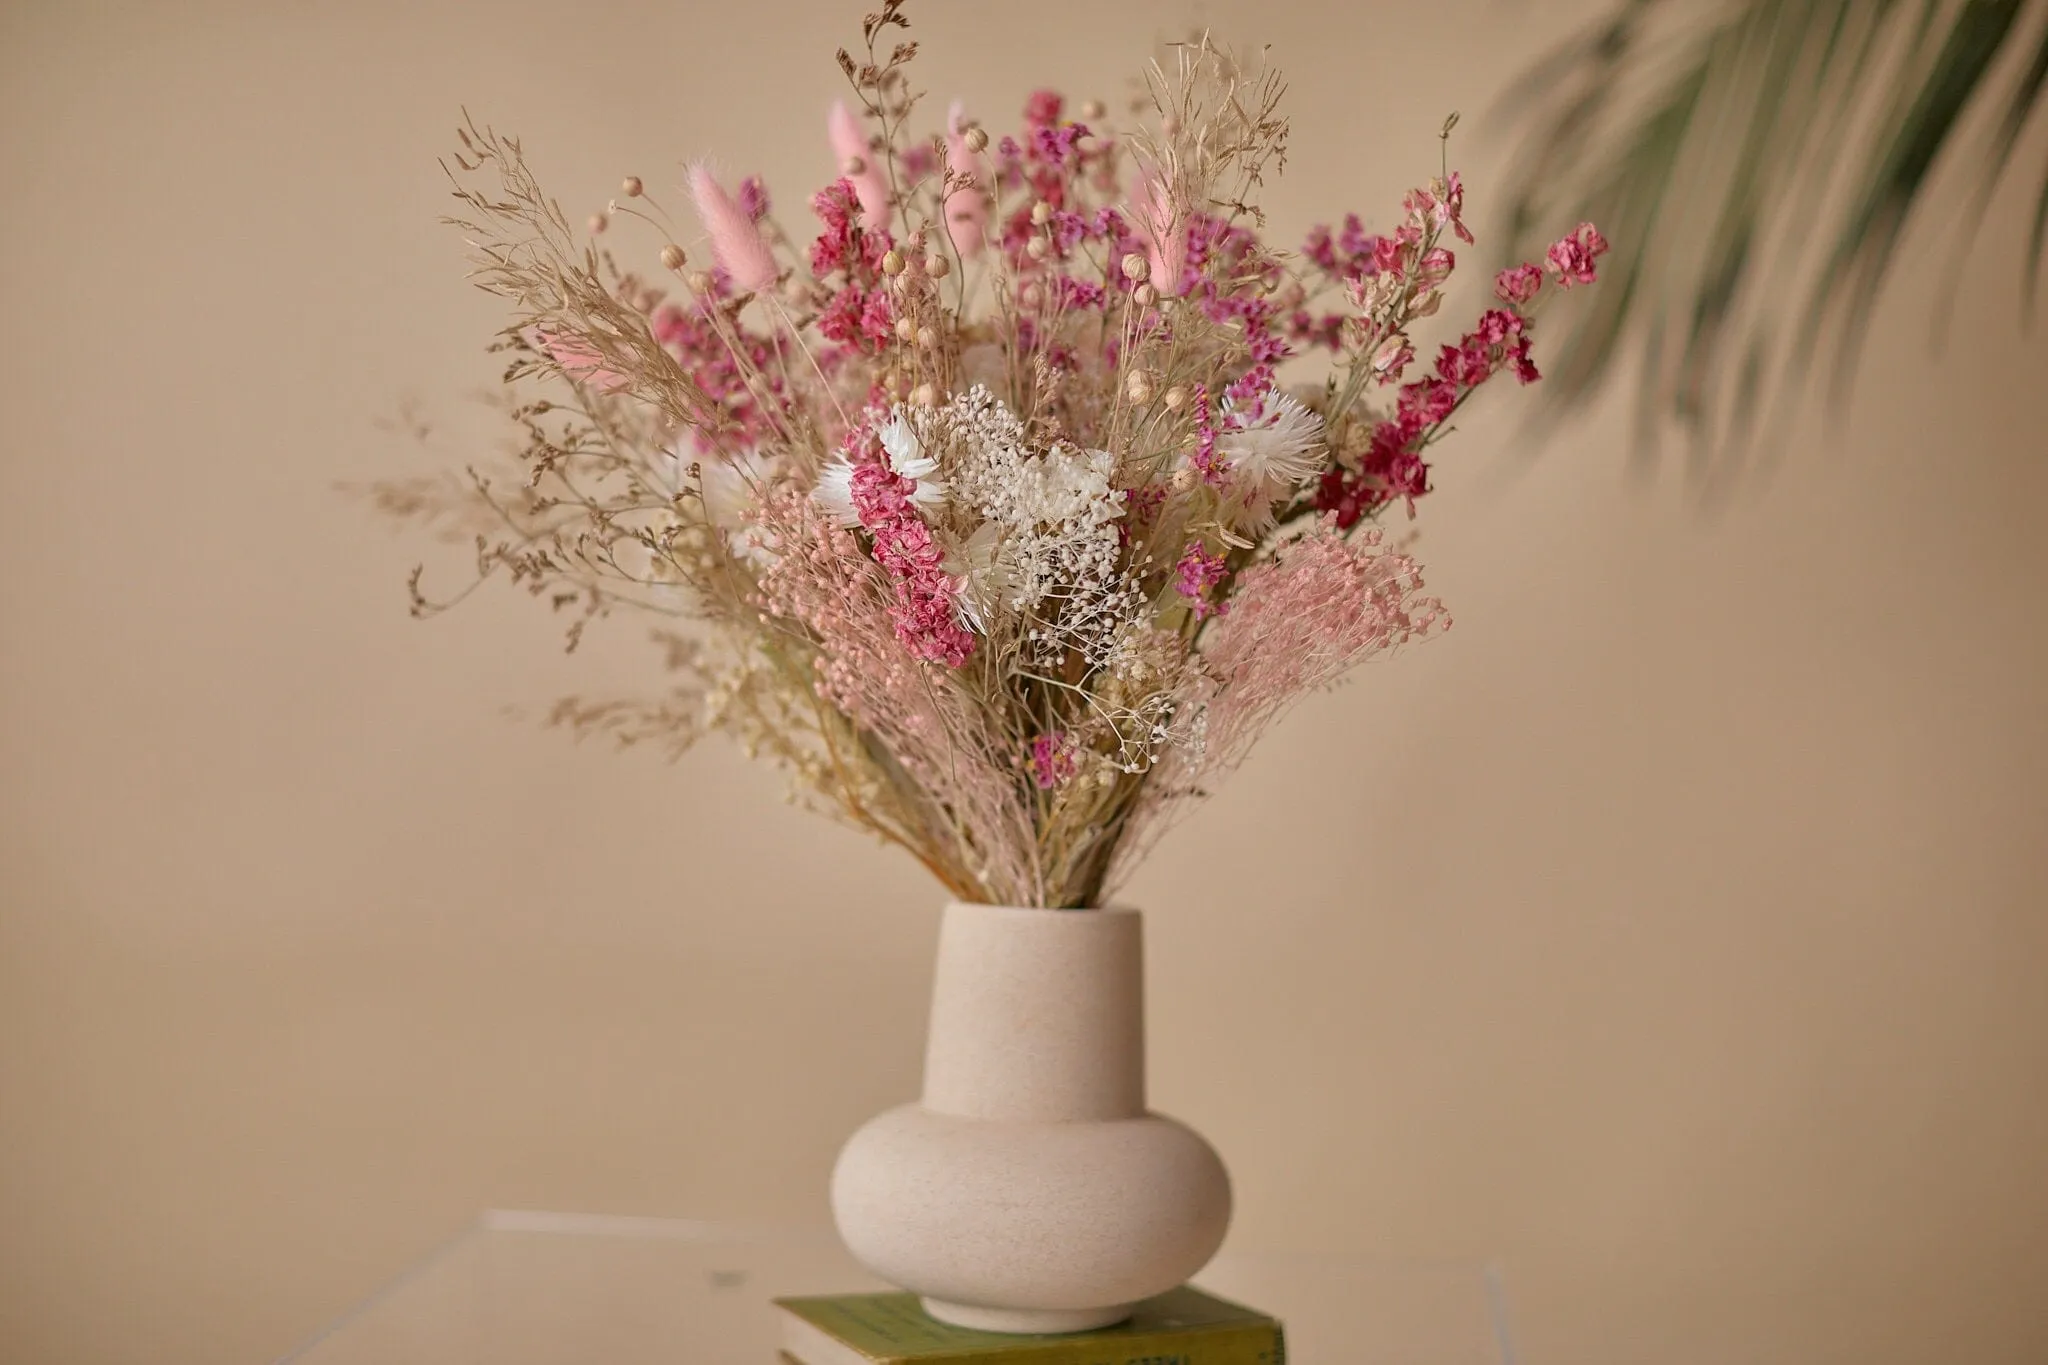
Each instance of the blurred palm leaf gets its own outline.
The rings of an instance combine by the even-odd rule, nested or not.
[[[1659,436],[1675,424],[1689,439],[1691,476],[1704,489],[1723,487],[1748,463],[1771,406],[1803,394],[1815,359],[1830,360],[1836,398],[1853,372],[1862,336],[1908,220],[1974,121],[1986,124],[1965,233],[1973,231],[2041,104],[2048,73],[2048,0],[1622,0],[1610,17],[1551,52],[1510,90],[1503,109],[1527,130],[1510,185],[1512,255],[1540,253],[1546,238],[1584,218],[1597,222],[1613,244],[1601,286],[1570,314],[1547,368],[1548,417],[1582,404],[1641,346],[1637,401],[1641,455],[1654,458]],[[2033,300],[2048,229],[2048,166],[2043,166],[2024,263],[2025,300]]]

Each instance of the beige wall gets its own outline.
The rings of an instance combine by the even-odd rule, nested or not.
[[[827,171],[814,124],[855,5],[475,5],[7,6],[0,16],[6,202],[0,244],[0,1361],[168,1364],[262,1360],[488,1206],[817,1219],[834,1145],[862,1117],[912,1090],[937,893],[907,863],[777,805],[772,780],[715,746],[676,769],[576,747],[499,712],[643,676],[633,625],[564,661],[537,610],[501,593],[426,627],[405,618],[402,574],[423,551],[329,491],[331,482],[424,467],[373,419],[416,394],[442,422],[445,458],[492,430],[459,397],[494,374],[476,348],[497,314],[464,286],[435,168],[459,103],[514,131],[572,210],[599,203],[625,171],[670,185],[680,158],[713,150],[794,201]],[[1155,1100],[1210,1133],[1236,1170],[1239,1246],[1501,1257],[1531,1362],[2016,1362],[2048,1359],[2048,714],[2046,339],[2018,339],[2013,294],[2026,204],[2005,196],[1967,276],[1960,341],[1936,361],[1922,337],[1939,270],[1910,272],[1879,313],[1863,384],[1838,434],[1806,433],[1777,483],[1712,519],[1626,479],[1622,413],[1608,411],[1521,473],[1502,406],[1476,417],[1442,465],[1421,548],[1459,629],[1302,711],[1140,877],[1131,898],[1152,910]],[[1288,230],[1351,205],[1382,213],[1431,164],[1441,115],[1482,110],[1510,69],[1584,6],[924,4],[927,80],[1001,115],[1039,78],[1114,97],[1150,39],[1196,14],[1274,43],[1293,80],[1294,158],[1270,205]],[[1474,136],[1463,157],[1483,219],[1500,146]]]

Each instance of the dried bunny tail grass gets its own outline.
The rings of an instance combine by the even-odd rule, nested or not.
[[[879,164],[858,118],[844,100],[835,100],[829,108],[827,120],[828,138],[835,154],[840,159],[840,171],[853,183],[863,212],[871,223],[886,224],[890,219],[891,193],[887,176]]]
[[[781,273],[756,224],[736,204],[707,165],[701,162],[690,165],[686,178],[693,202],[710,237],[714,257],[742,289],[756,291],[771,288]]]
[[[548,367],[582,389],[622,390],[657,409],[674,424],[715,432],[719,425],[718,407],[682,370],[652,334],[645,316],[604,282],[601,257],[593,245],[578,246],[560,206],[545,194],[526,164],[519,140],[468,121],[457,131],[466,153],[453,158],[462,175],[444,165],[456,197],[468,214],[444,219],[466,235],[472,258],[471,280],[481,289],[512,301],[518,316],[505,332],[535,347]],[[461,176],[493,172],[498,183],[489,191],[471,186]]]

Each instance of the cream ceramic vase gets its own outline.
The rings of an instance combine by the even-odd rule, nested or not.
[[[1141,917],[1133,910],[1041,910],[954,903],[943,913],[921,1100],[872,1119],[847,1142],[832,1177],[832,1202],[840,1234],[855,1257],[876,1275],[920,1295],[931,1316],[963,1326],[1014,1333],[1072,1333],[1121,1321],[1138,1301],[1178,1286],[1207,1263],[1223,1239],[1232,1206],[1228,1176],[1213,1149],[1186,1126],[1147,1111],[1144,1061]]]

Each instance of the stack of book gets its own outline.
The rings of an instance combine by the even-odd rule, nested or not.
[[[1282,1325],[1270,1316],[1186,1286],[1142,1303],[1129,1319],[1114,1326],[1081,1333],[1038,1336],[999,1334],[954,1326],[929,1317],[913,1294],[895,1293],[786,1298],[775,1300],[781,1319],[783,1365],[1285,1365]]]

